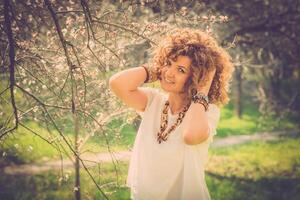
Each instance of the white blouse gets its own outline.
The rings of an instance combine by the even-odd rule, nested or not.
[[[145,92],[148,98],[147,105],[144,112],[138,112],[143,117],[135,140],[128,173],[127,181],[126,185],[131,188],[131,199],[136,200],[209,200],[210,196],[206,184],[204,170],[208,155],[208,148],[213,139],[220,116],[220,109],[214,104],[209,104],[209,109],[206,113],[208,118],[210,130],[209,138],[205,141],[196,145],[188,145],[184,143],[182,134],[185,126],[184,120],[174,131],[170,133],[168,139],[160,144],[156,141],[156,136],[159,130],[160,125],[161,113],[164,105],[167,98],[166,94],[156,89],[143,87],[139,89]],[[179,114],[172,115],[169,108],[168,115],[168,125],[167,129],[174,124]]]

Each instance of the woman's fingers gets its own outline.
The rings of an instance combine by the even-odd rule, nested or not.
[[[198,86],[197,90],[202,92],[207,95],[208,95],[208,93],[210,89],[212,82],[216,72],[216,69],[212,69],[214,70],[208,71],[207,75],[208,77],[206,82],[204,86],[202,82],[202,85],[201,82]]]

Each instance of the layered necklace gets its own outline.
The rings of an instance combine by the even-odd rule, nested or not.
[[[168,125],[168,113],[169,103],[168,99],[165,104],[161,115],[161,119],[160,130],[157,134],[157,140],[159,144],[163,141],[165,141],[167,140],[170,133],[179,125],[180,125],[191,103],[190,103],[184,107],[182,111],[178,114],[178,117],[175,123],[167,130],[166,129]]]

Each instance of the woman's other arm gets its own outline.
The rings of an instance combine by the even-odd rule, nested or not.
[[[201,143],[206,140],[209,136],[209,129],[208,120],[206,116],[204,106],[200,104],[196,103],[192,103],[189,109],[186,114],[185,120],[187,121],[187,127],[184,131],[183,136],[184,142],[189,145],[195,145]]]
[[[204,106],[202,104],[196,103],[192,103],[189,109],[186,114],[185,120],[187,121],[187,127],[184,131],[183,138],[185,143],[189,145],[195,145],[203,142],[209,137],[209,133],[210,129],[209,127],[207,115],[206,115]],[[207,84],[204,86],[199,86],[198,91],[206,95],[208,95],[209,90],[216,71],[214,68],[207,76],[209,76]]]
[[[109,80],[109,85],[114,94],[119,98],[127,105],[139,111],[144,111],[145,108],[147,104],[147,97],[145,93],[141,90],[137,88],[143,84],[145,80],[147,75],[145,69],[142,67],[138,67],[136,68],[128,69],[117,73],[112,76]]]

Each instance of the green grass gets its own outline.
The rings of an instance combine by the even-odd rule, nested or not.
[[[39,137],[23,127],[21,125],[13,134],[9,134],[0,144],[0,154],[2,155],[0,158],[0,164],[4,162],[3,160],[17,164],[36,162],[43,162],[52,159],[58,159],[60,155],[59,151],[55,148],[56,146],[48,143]],[[110,146],[110,150],[117,151],[127,150],[132,147],[136,132],[134,126],[127,124],[120,120],[115,120],[110,123],[106,129],[107,139],[101,134],[93,136],[83,145],[81,151],[82,153],[97,152],[107,152],[108,150],[106,140]],[[31,121],[24,124],[44,138],[50,141],[55,138],[62,145],[58,148],[64,147],[70,156],[72,154],[67,145],[63,141],[58,132],[54,130],[51,131],[51,135],[44,127],[39,126],[37,122]],[[72,145],[74,142],[74,137],[70,134],[65,134],[66,137]],[[62,152],[62,156],[67,157],[63,151]],[[120,124],[124,124],[121,127]]]
[[[9,134],[5,140],[0,143],[1,145],[0,151],[2,158],[5,157],[7,158],[5,159],[15,163],[27,163],[35,161],[44,161],[58,156],[57,150],[48,143],[21,126],[12,134]],[[50,137],[47,131],[34,122],[30,122],[26,124],[30,129],[32,129],[43,137],[48,138]]]
[[[241,120],[234,115],[233,104],[229,104],[221,109],[221,118],[218,127],[216,137],[224,137],[234,135],[252,134],[258,132],[277,130],[286,130],[295,128],[296,125],[286,119],[278,121],[268,118],[262,120],[257,108],[252,104],[247,104],[243,111],[243,116]],[[15,133],[11,135],[1,143],[0,153],[3,154],[4,151],[7,156],[5,159],[15,163],[27,163],[35,161],[39,161],[42,162],[48,159],[58,158],[59,154],[53,147],[38,137],[21,127]],[[128,124],[127,119],[118,118],[111,121],[102,132],[98,133],[91,137],[83,147],[81,152],[85,153],[90,152],[107,152],[107,142],[109,143],[111,150],[116,151],[128,150],[128,149],[132,148],[136,134],[136,127],[132,124]],[[37,122],[27,122],[26,125],[46,138],[57,136],[60,136],[54,129],[52,136],[42,127],[37,124]],[[71,133],[72,131],[70,122],[64,122],[64,132],[73,144],[74,137]],[[81,132],[81,136],[86,135],[84,128]],[[63,148],[68,149],[64,142],[60,142],[65,147]],[[56,138],[62,141],[61,136]],[[106,133],[106,140],[103,134]]]
[[[286,130],[293,129],[297,126],[287,119],[281,120],[279,122],[271,118],[262,119],[257,107],[253,105],[249,104],[244,108],[242,118],[240,119],[234,115],[233,104],[229,104],[221,109],[221,117],[220,121],[218,125],[217,133],[216,137],[224,137],[232,135],[238,135],[253,134],[259,132],[278,130]],[[132,148],[137,131],[133,124],[126,124],[126,119],[114,119],[108,126],[106,130],[107,136],[110,143],[113,148],[117,150],[127,150],[130,148]],[[93,137],[90,142],[87,146],[92,144],[105,146],[105,141],[103,136],[99,135],[100,136]]]
[[[217,136],[220,137],[224,137],[230,135],[238,134],[239,135],[253,133],[257,131],[258,131],[256,124],[257,119],[259,115],[259,114],[256,110],[251,108],[252,107],[248,107],[246,111],[244,109],[242,119],[240,119],[236,116],[234,114],[232,103],[221,109],[221,116],[220,121],[218,125],[217,131]]]
[[[258,107],[252,104],[246,104],[243,110],[243,114],[241,119],[236,116],[235,117],[233,105],[234,104],[230,103],[221,109],[221,117],[218,125],[217,132],[217,137],[224,137],[232,135],[240,135],[251,134],[259,132],[279,130],[288,130],[296,128],[296,123],[294,123],[288,119],[283,119],[279,120],[271,117],[262,117],[258,110]]]
[[[31,176],[14,176],[4,175],[0,177],[0,183],[1,187],[0,194],[0,199],[11,199],[34,200],[40,200],[49,199],[53,200],[70,199],[74,199],[74,174],[73,170],[64,170],[64,174],[62,176],[60,171],[51,171]],[[109,199],[121,200],[124,199],[129,199],[130,195],[129,188],[125,187],[125,180],[127,175],[128,163],[126,162],[120,162],[116,167],[110,163],[104,163],[94,167],[89,168],[89,169],[96,181],[101,187],[101,189]],[[81,193],[82,199],[104,199],[103,195],[97,188],[87,173],[83,170],[81,170]]]
[[[211,149],[209,153],[210,157],[207,167],[206,177],[207,185],[213,200],[272,200],[276,199],[285,200],[293,200],[300,199],[300,153],[299,138],[281,140],[274,142],[253,142],[246,144],[229,147]],[[65,170],[64,175],[62,180],[60,180],[61,175],[59,171],[54,171],[31,176],[12,176],[4,175],[0,177],[0,184],[4,190],[0,190],[0,199],[32,199],[73,199],[73,191],[74,175],[73,171]],[[113,164],[109,163],[102,164],[90,168],[92,174],[98,184],[100,184],[108,197],[113,200],[129,200],[130,194],[129,188],[125,187],[125,181],[127,176],[128,162],[120,162],[117,166],[117,174]],[[103,198],[85,171],[81,172],[82,195],[83,199],[103,199]]]
[[[260,179],[256,181],[251,180],[237,179],[239,178],[230,179],[208,175],[206,177],[206,181],[209,188],[212,200],[270,200],[298,200],[300,197],[300,188],[299,179],[278,179],[274,178],[268,179]]]
[[[107,126],[105,130],[107,140],[104,136],[102,135],[104,134],[98,134],[98,135],[91,138],[90,143],[94,143],[103,146],[107,145],[106,140],[110,143],[109,144],[114,148],[116,148],[122,150],[127,150],[133,146],[133,144],[136,134],[137,131],[133,124],[128,124],[125,119],[116,119],[111,121]]]
[[[232,199],[236,200],[241,199],[249,199],[253,200],[270,199],[270,200],[277,199],[283,200],[288,199],[300,199],[300,139],[296,138],[292,139],[287,139],[269,142],[263,142],[257,141],[246,144],[233,146],[224,148],[215,148],[210,150],[210,158],[207,167],[208,175],[206,179],[213,199],[223,200]]]
[[[275,141],[265,142],[257,141],[242,145],[238,145],[225,148],[214,148],[210,150],[210,161],[208,167],[209,171],[219,174],[229,174],[230,176],[246,178],[257,180],[263,178],[269,178],[273,177],[282,178],[300,178],[300,139],[294,138],[290,139],[284,139]]]

